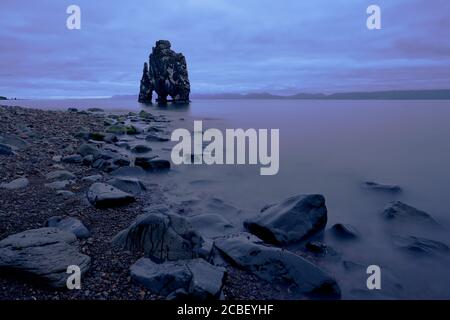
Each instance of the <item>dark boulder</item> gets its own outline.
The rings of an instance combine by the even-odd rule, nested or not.
[[[270,243],[277,244],[287,244],[300,241],[324,229],[327,222],[327,209],[325,205],[325,198],[321,195],[298,195],[289,198],[281,203],[267,208],[258,216],[244,222],[244,226],[252,233],[264,240]]]
[[[214,245],[227,259],[237,266],[251,272],[260,278],[267,281],[293,286],[295,292],[329,298],[340,298],[340,290],[335,280],[329,275],[321,269],[302,257],[288,251],[273,247],[266,246],[254,236],[243,234],[227,238],[216,239]]]
[[[185,218],[179,215],[152,210],[149,213],[138,216],[134,222],[126,229],[117,234],[113,240],[113,243],[122,248],[131,251],[144,252],[145,256],[161,261],[168,260],[179,260],[190,259],[198,257],[202,249],[203,239],[192,227]]]

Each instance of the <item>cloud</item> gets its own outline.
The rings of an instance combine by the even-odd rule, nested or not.
[[[382,31],[370,31],[365,27],[366,15],[365,10],[373,1],[321,0],[312,1],[288,0],[283,1],[253,0],[240,1],[226,0],[174,0],[170,1],[140,0],[125,2],[101,0],[94,1],[82,0],[62,1],[40,0],[39,5],[23,0],[3,0],[0,27],[1,50],[0,91],[2,95],[26,97],[67,96],[101,96],[121,94],[135,94],[138,89],[142,67],[156,39],[169,39],[176,51],[183,52],[187,58],[193,92],[284,91],[321,91],[325,92],[401,88],[444,88],[450,83],[450,40],[447,34],[450,29],[450,23],[446,16],[450,8],[450,2],[443,0],[428,1],[424,0],[376,0],[382,9]],[[74,3],[82,9],[82,30],[70,31],[65,28],[67,6]]]

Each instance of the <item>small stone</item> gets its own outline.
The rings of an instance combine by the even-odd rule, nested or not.
[[[68,180],[75,179],[75,175],[68,171],[64,170],[57,170],[52,172],[51,172],[46,175],[47,180]]]
[[[338,223],[334,225],[331,229],[332,233],[337,237],[343,239],[356,239],[359,237],[359,233],[356,229],[356,228],[351,225]]]
[[[82,239],[86,239],[90,237],[90,232],[82,222],[76,218],[70,217],[63,218],[63,217],[56,216],[48,219],[46,223],[46,227],[53,227],[63,231],[69,232],[74,234],[77,238]]]
[[[89,176],[82,178],[82,181],[89,182],[97,182],[102,180],[103,176],[101,175],[92,175],[90,176]]]
[[[18,178],[8,183],[4,183],[0,184],[0,188],[6,189],[9,190],[13,190],[26,188],[29,184],[29,180],[26,178]]]
[[[160,159],[155,159],[155,157],[136,157],[135,162],[135,166],[139,166],[148,171],[162,171],[169,170],[171,166],[169,161]]]
[[[5,144],[1,144],[0,142],[0,155],[1,155],[7,156],[14,155],[14,151],[13,153],[11,146]]]
[[[72,183],[71,181],[67,180],[60,180],[62,181],[57,181],[50,183],[44,184],[44,186],[51,189],[60,190],[65,188]]]
[[[79,164],[83,162],[83,159],[81,155],[77,154],[72,154],[74,155],[71,155],[63,157],[61,161],[64,163]]]
[[[145,145],[137,145],[135,146],[130,150],[134,153],[146,153],[151,151],[153,150],[149,147]]]
[[[91,204],[98,208],[106,208],[120,206],[128,204],[135,201],[135,197],[128,193],[122,191],[110,185],[103,183],[96,182],[89,189],[87,193],[87,198]]]

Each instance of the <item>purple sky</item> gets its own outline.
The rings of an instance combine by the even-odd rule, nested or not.
[[[275,93],[310,92],[364,91],[391,89],[423,89],[450,88],[450,0],[242,0],[133,0],[129,1],[93,0],[1,0],[0,35],[0,94],[12,97],[43,97],[106,96],[125,94],[137,94],[143,65],[156,39],[171,40],[173,49],[184,53],[187,59],[193,93],[251,92],[264,91]],[[366,27],[366,7],[371,4],[378,4],[382,9],[382,31],[369,31]],[[80,5],[82,12],[82,29],[78,31],[66,30],[66,7],[71,4]]]

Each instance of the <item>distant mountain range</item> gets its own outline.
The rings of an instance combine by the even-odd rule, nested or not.
[[[362,92],[349,92],[329,94],[324,94],[320,93],[316,94],[306,93],[300,93],[292,95],[278,95],[267,93],[260,93],[238,94],[229,93],[223,94],[193,94],[192,99],[243,99],[266,100],[274,99],[301,100],[450,100],[450,89],[443,89],[441,90],[402,90],[384,91]]]

